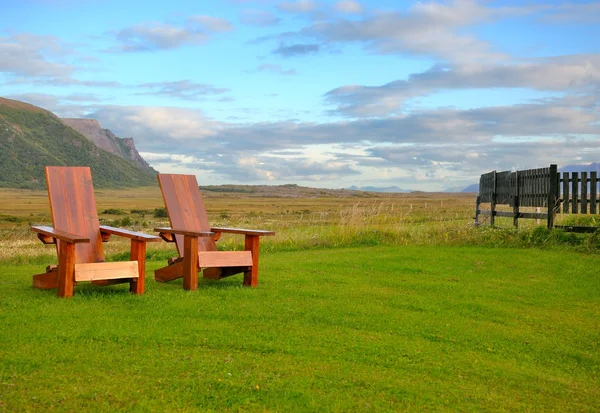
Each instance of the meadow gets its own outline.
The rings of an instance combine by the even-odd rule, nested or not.
[[[275,230],[278,235],[262,239],[259,287],[254,289],[242,288],[240,275],[216,282],[202,280],[198,292],[183,292],[180,279],[167,284],[155,283],[151,273],[175,253],[172,244],[152,244],[148,251],[146,295],[130,296],[126,284],[102,288],[78,284],[74,298],[59,301],[54,292],[31,289],[31,276],[56,260],[52,246],[41,245],[27,225],[51,222],[45,191],[0,190],[0,397],[0,411],[405,411],[599,411],[600,402],[600,238],[596,235],[551,232],[529,219],[516,231],[507,219],[498,219],[498,228],[474,227],[474,194],[379,194],[309,191],[291,187],[271,193],[203,191],[212,225]],[[97,204],[102,222],[149,232],[154,226],[167,224],[158,187],[132,190],[96,190]],[[127,256],[127,242],[105,243],[109,260]],[[224,236],[218,243],[222,249],[241,249],[242,239]]]

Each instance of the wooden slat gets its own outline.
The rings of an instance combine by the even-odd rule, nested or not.
[[[155,270],[155,280],[158,282],[167,282],[179,278],[183,277],[183,261],[179,261],[171,264],[165,267]]]
[[[116,228],[114,227],[101,225],[100,228],[101,232],[114,235],[120,236],[134,240],[146,242],[159,242],[160,238],[157,236],[147,234],[139,232],[136,232],[120,228]]]
[[[251,235],[266,236],[270,236],[275,235],[275,232],[266,230],[253,230],[237,228],[211,227],[211,231],[221,233],[229,233],[238,234]]]
[[[571,181],[572,187],[572,191],[571,189],[572,197],[572,212],[573,214],[577,214],[579,209],[579,176],[578,172],[572,172],[572,183]]]
[[[125,261],[123,262],[113,262],[91,263],[81,263],[75,264],[75,281],[84,281],[103,280],[127,278],[138,278],[138,261]]]
[[[547,213],[522,212],[521,212],[518,214],[518,218],[531,219],[544,219],[548,217]],[[515,213],[508,211],[494,211],[494,215],[500,217],[513,217]],[[488,210],[480,210],[478,214],[486,216],[491,216],[492,212]]]
[[[567,232],[584,233],[593,233],[599,230],[600,230],[600,227],[596,227],[574,226],[562,225],[560,226],[555,226],[555,228],[558,228],[563,230]]]
[[[54,228],[46,226],[31,226],[32,231],[36,232],[43,237],[38,237],[46,244],[51,244],[56,242],[50,241],[50,238],[65,241],[69,243],[89,243],[90,239],[80,235],[54,229]]]
[[[131,244],[130,251],[130,262],[136,262],[138,266],[136,266],[138,277],[132,279],[130,283],[130,292],[134,293],[139,295],[144,293],[145,289],[145,265],[146,245],[146,240],[141,241],[136,239],[131,239],[130,244]]]
[[[568,213],[569,211],[570,197],[570,193],[569,188],[570,190],[569,182],[570,180],[569,176],[570,176],[568,172],[563,172],[563,213]]]
[[[598,182],[597,177],[597,171],[592,171],[590,174],[590,213],[592,214],[596,214],[597,212],[597,198],[598,194],[597,189]]]
[[[172,228],[158,227],[153,229],[160,234],[168,234],[183,235],[199,237],[214,237],[217,233],[209,231],[208,232],[204,231],[197,231],[185,229],[178,229]]]
[[[57,290],[57,296],[63,298],[71,297],[73,294],[75,279],[74,275],[75,259],[75,248],[77,244],[62,242],[58,243],[58,257],[59,265],[58,263]]]
[[[251,253],[252,267],[247,270],[244,274],[244,278],[243,285],[251,287],[256,287],[258,284],[258,271],[259,249],[259,242],[260,238],[256,235],[245,235],[245,250]]]
[[[559,187],[558,183],[559,179],[558,174],[558,167],[556,164],[552,164],[548,169],[548,174],[544,177],[545,185],[545,189],[547,192],[547,207],[548,209],[547,226],[549,229],[553,228],[555,220],[556,211],[559,207],[558,203],[560,198],[559,193]]]
[[[196,290],[198,287],[198,250],[199,238],[194,236],[190,236],[184,235],[183,276],[183,288],[186,290]]]
[[[583,171],[582,173],[581,171],[581,213],[583,214],[587,214],[587,209],[588,201],[587,197],[588,193],[587,176],[587,172]]]
[[[198,252],[198,260],[200,268],[221,267],[253,266],[252,253],[249,251],[211,251],[207,252]]]
[[[53,289],[58,288],[58,267],[54,267],[45,273],[39,274],[33,276],[33,287],[41,289]]]
[[[46,170],[46,176],[53,226],[57,230],[78,234],[91,240],[88,244],[77,244],[75,248],[75,263],[98,262],[104,261],[104,256],[91,175],[90,167],[56,167],[48,166]]]
[[[202,232],[210,232],[210,227],[204,205],[195,176],[191,175],[163,174],[159,174],[158,178],[166,208],[169,216],[170,223],[172,228]],[[198,240],[198,247],[199,251],[216,251],[216,246],[214,240],[210,238],[203,238]],[[184,242],[183,235],[176,235],[175,238],[179,254],[183,257]]]

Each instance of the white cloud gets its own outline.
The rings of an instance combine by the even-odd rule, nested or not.
[[[227,32],[233,30],[233,25],[225,19],[211,16],[202,15],[190,16],[183,25],[177,25],[158,22],[145,22],[119,30],[115,35],[118,45],[108,49],[109,52],[138,52],[175,49],[185,45],[197,45],[206,43],[211,35],[215,33]]]
[[[188,21],[190,23],[195,23],[199,25],[199,27],[211,32],[225,32],[232,31],[234,28],[230,22],[225,19],[217,17],[205,15],[197,15],[189,18]]]
[[[160,95],[185,100],[196,100],[202,97],[213,95],[221,95],[229,90],[225,88],[218,88],[212,85],[196,83],[190,80],[183,80],[179,81],[173,81],[159,82],[145,83],[138,85],[138,88],[150,90],[149,91],[136,93],[140,95]]]
[[[343,0],[337,1],[334,5],[334,9],[339,12],[351,14],[358,14],[362,13],[363,9],[362,5],[358,1],[352,0]]]
[[[318,2],[311,0],[297,0],[295,1],[287,1],[279,3],[277,7],[282,11],[290,13],[305,13],[312,12],[318,9]]]
[[[279,22],[280,20],[276,15],[269,11],[253,9],[243,9],[240,14],[240,21],[245,24],[255,26],[270,26],[275,24]]]
[[[379,86],[346,85],[327,92],[325,98],[331,103],[337,105],[336,111],[351,116],[382,116],[397,113],[408,99],[418,96],[423,96],[442,90],[504,88],[524,88],[545,91],[554,91],[587,92],[600,91],[600,54],[562,56],[493,65],[475,64],[458,64],[450,66],[436,66],[427,71],[410,75],[408,80],[398,80]]]

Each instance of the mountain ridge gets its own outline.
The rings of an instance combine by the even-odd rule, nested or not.
[[[100,148],[87,138],[61,121],[56,115],[42,108],[22,102],[0,97],[0,187],[40,189],[45,187],[45,176],[44,167],[48,165],[61,166],[91,166],[95,187],[130,187],[156,184],[156,171],[139,167],[134,162],[110,153]]]
[[[74,129],[94,143],[95,145],[108,152],[134,162],[142,168],[149,169],[156,172],[143,158],[136,149],[133,138],[128,137],[124,138],[117,137],[111,130],[102,128],[98,120],[90,118],[60,118],[60,120],[68,126]]]

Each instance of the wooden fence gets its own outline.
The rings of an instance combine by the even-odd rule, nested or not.
[[[477,196],[475,222],[479,225],[479,215],[489,216],[490,225],[494,225],[495,217],[513,217],[513,226],[518,227],[518,219],[525,218],[546,219],[548,228],[553,228],[555,219],[557,213],[588,214],[597,214],[600,205],[597,171],[585,172],[567,172],[559,173],[557,165],[549,165],[551,167],[512,172],[508,171],[498,172],[494,171],[481,175],[478,198]],[[534,207],[538,210],[545,208],[545,212],[521,212],[520,207]],[[507,205],[512,207],[512,211],[496,211],[496,205]],[[482,203],[490,205],[489,210],[479,209]]]

